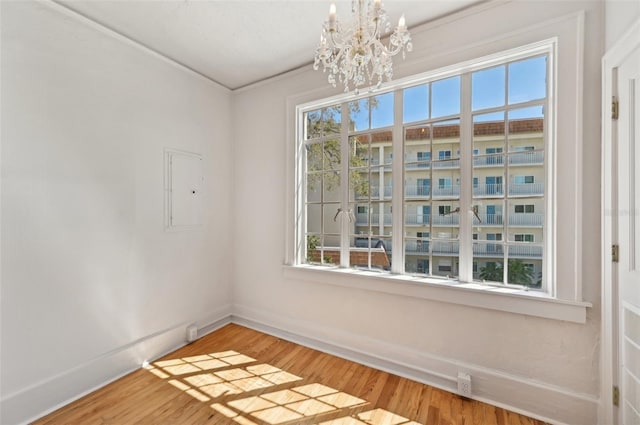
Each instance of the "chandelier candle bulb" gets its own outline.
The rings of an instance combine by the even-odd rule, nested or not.
[[[398,25],[398,29],[399,31],[403,31],[406,30],[405,18],[404,14],[399,18]]]
[[[336,25],[336,7],[335,3],[330,4],[329,13],[329,26],[331,30],[335,29]]]

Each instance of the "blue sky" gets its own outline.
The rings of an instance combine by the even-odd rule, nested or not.
[[[472,111],[479,111],[487,108],[504,107],[506,102],[512,105],[546,97],[546,56],[539,56],[474,72],[472,76]],[[404,94],[404,123],[458,114],[460,110],[460,77],[457,76],[405,89]],[[393,92],[376,96],[378,104],[372,111],[370,127],[367,104],[365,99],[360,100],[360,109],[358,113],[353,113],[351,118],[355,123],[358,130],[384,127],[392,124],[393,114]],[[542,107],[528,107],[509,111],[509,119],[542,117]],[[490,114],[481,114],[474,117],[474,122],[489,121],[503,119],[505,113],[499,112]],[[430,90],[431,97],[429,105]]]

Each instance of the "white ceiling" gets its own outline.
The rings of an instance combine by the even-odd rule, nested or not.
[[[184,65],[230,89],[235,89],[311,63],[318,42],[322,24],[327,17],[330,0],[166,0],[160,1],[134,0],[58,0],[59,3]],[[385,0],[383,4],[393,24],[405,12],[408,28],[479,2],[479,0]],[[351,21],[351,0],[336,0],[338,19],[346,23]]]

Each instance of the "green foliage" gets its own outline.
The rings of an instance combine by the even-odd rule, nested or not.
[[[315,142],[310,142],[306,144],[307,162],[307,191],[318,190],[324,182],[324,192],[330,192],[340,187],[341,149],[340,133],[341,129],[341,105],[335,105],[307,113],[307,140],[335,135],[335,138],[330,138]],[[369,144],[353,139],[351,146],[349,158],[350,173],[349,178],[350,189],[362,196],[367,196],[369,192],[369,183],[367,174],[356,169],[368,165],[363,157],[368,157]],[[358,114],[361,108],[376,108],[378,104],[377,99],[374,97],[363,101],[349,102],[350,114]]]
[[[532,286],[533,278],[533,271],[520,260],[509,260],[508,265],[508,283],[513,284],[517,284],[527,286]],[[491,262],[480,269],[480,278],[487,281],[498,282],[503,282],[503,268],[500,263]]]
[[[317,262],[320,260],[317,254],[316,250],[320,240],[318,235],[307,235],[307,262]]]

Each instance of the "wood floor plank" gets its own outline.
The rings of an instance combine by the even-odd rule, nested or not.
[[[414,425],[418,424],[439,425],[545,425],[539,421],[472,400],[461,398],[454,394],[286,341],[276,337],[232,324],[220,329],[34,422],[38,425],[74,424],[91,425],[158,425],[303,425],[310,424],[333,425]]]

